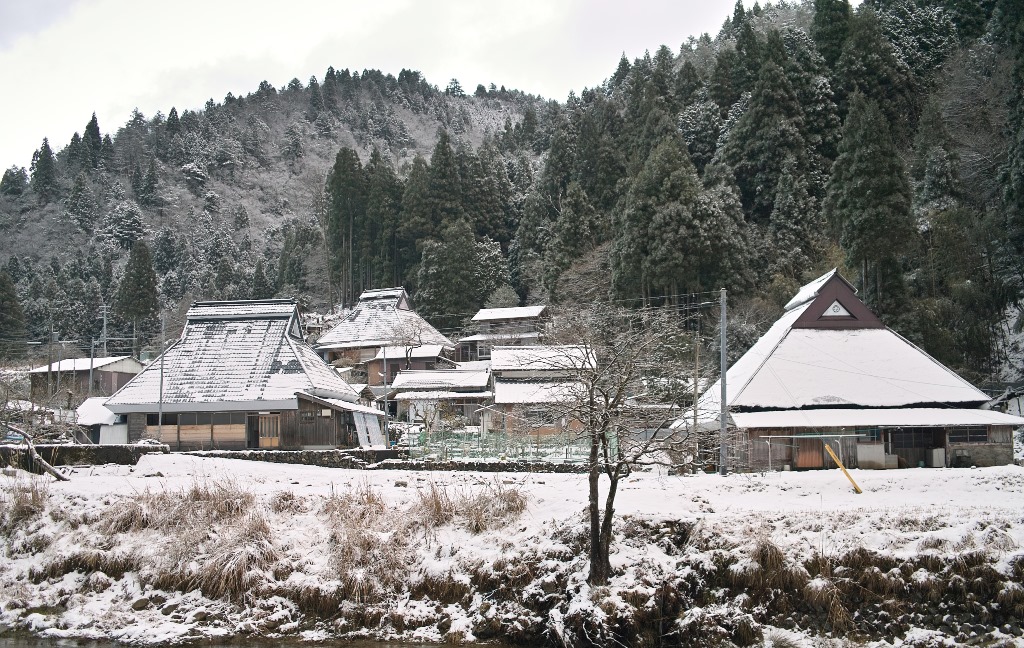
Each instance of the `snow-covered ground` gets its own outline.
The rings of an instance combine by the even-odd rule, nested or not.
[[[145,643],[239,634],[296,634],[310,638],[360,633],[409,639],[463,641],[513,634],[507,624],[528,622],[546,596],[567,597],[543,622],[551,639],[573,639],[560,621],[577,613],[616,616],[630,595],[652,596],[659,581],[673,575],[685,580],[690,567],[722,557],[742,572],[766,542],[780,549],[788,565],[842,556],[861,549],[900,561],[935,553],[943,559],[966,552],[983,553],[996,573],[1009,574],[1024,551],[1024,467],[850,471],[864,492],[857,495],[840,471],[786,472],[721,476],[635,472],[620,485],[612,563],[618,573],[609,590],[590,591],[585,584],[584,515],[588,495],[585,474],[357,471],[170,454],[144,456],[135,467],[114,465],[79,468],[65,484],[20,473],[0,477],[7,511],[35,491],[39,505],[3,528],[7,559],[0,568],[0,622],[55,636],[103,637]],[[941,645],[955,637],[912,628],[873,645]],[[332,622],[317,622],[317,602],[302,601],[296,591],[318,600],[345,589],[338,606],[366,603],[364,611],[322,615]],[[515,608],[480,594],[489,578],[508,581],[525,603]],[[765,641],[788,639],[791,645],[822,645],[803,630],[766,629]],[[482,501],[513,501],[525,495],[526,509],[467,513]],[[217,492],[238,503],[234,510],[202,508]],[[204,564],[220,564],[224,588],[207,578]],[[681,523],[689,536],[673,544],[665,539]],[[997,631],[995,636],[1010,645],[1024,646],[1020,637]],[[438,501],[450,503],[450,514],[437,516]],[[232,578],[250,594],[232,595]],[[816,583],[799,567],[809,592]],[[529,574],[515,574],[516,565],[529,565]]]

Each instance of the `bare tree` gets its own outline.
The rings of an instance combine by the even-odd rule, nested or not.
[[[610,558],[615,500],[620,480],[635,467],[643,465],[688,463],[686,429],[672,430],[669,424],[682,415],[682,407],[692,400],[692,333],[687,330],[684,318],[674,309],[650,309],[631,311],[598,304],[589,309],[559,316],[551,338],[562,345],[536,348],[539,363],[558,382],[558,395],[549,406],[564,422],[570,436],[588,446],[590,563],[588,581],[595,585],[606,585],[611,575]],[[600,493],[602,476],[608,483],[602,507]]]

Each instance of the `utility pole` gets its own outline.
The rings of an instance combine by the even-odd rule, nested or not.
[[[726,461],[727,457],[727,383],[726,379],[727,369],[726,308],[726,291],[723,287],[720,292],[720,306],[721,310],[720,321],[720,370],[721,374],[720,383],[721,389],[720,398],[721,402],[720,419],[720,442],[719,473],[725,477],[727,473]]]
[[[108,312],[110,307],[104,303],[100,306],[101,316],[103,322],[102,327],[101,341],[103,350],[103,356],[108,357],[107,346],[107,320]]]
[[[96,338],[91,338],[90,354],[89,377],[89,382],[87,392],[88,397],[92,397],[93,377],[96,341]]]
[[[50,321],[49,334],[47,344],[47,401],[51,397],[53,392],[52,385],[52,379],[53,345],[54,337],[52,319]]]
[[[161,309],[161,343],[160,356],[159,379],[158,417],[158,439],[162,444],[163,440],[162,430],[163,414],[163,398],[164,376],[164,362],[165,340],[165,312]]]

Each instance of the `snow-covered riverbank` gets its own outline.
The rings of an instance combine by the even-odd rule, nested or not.
[[[306,637],[362,636],[457,642],[496,640],[576,644],[622,641],[630,644],[713,645],[717,642],[811,645],[811,636],[857,637],[869,643],[926,645],[971,640],[1024,645],[1019,635],[1024,609],[1024,468],[853,471],[865,494],[856,495],[838,471],[719,476],[635,473],[621,485],[613,563],[618,575],[607,589],[585,585],[585,476],[570,474],[356,471],[176,455],[150,455],[136,466],[81,467],[67,484],[24,474],[2,477],[4,561],[0,569],[0,623],[54,636],[101,637],[140,644],[243,635]]]

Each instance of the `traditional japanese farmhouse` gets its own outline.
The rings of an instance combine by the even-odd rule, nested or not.
[[[358,367],[359,371],[353,371],[351,381],[378,384],[366,369],[365,364],[379,354],[383,347],[420,347],[436,345],[443,347],[445,356],[450,355],[455,346],[452,342],[412,310],[409,298],[404,289],[398,288],[367,290],[361,294],[358,302],[342,321],[320,337],[316,344],[316,349],[328,363],[341,367]]]
[[[398,404],[397,413],[400,418],[410,421],[436,420],[445,416],[455,416],[463,418],[468,425],[479,425],[481,408],[490,401],[492,394],[489,388],[490,380],[490,371],[486,369],[439,369],[435,370],[401,370],[390,385],[389,399]]]
[[[472,324],[476,330],[474,334],[458,339],[456,355],[460,362],[470,362],[491,359],[491,350],[496,346],[514,346],[537,345],[548,321],[546,305],[537,306],[481,309],[472,319]]]
[[[233,449],[256,448],[311,449],[385,445],[379,421],[384,412],[356,403],[360,395],[334,372],[302,339],[296,303],[290,300],[196,302],[188,312],[182,335],[165,353],[104,403],[108,410],[127,417],[129,442],[145,437],[156,438],[176,449]]]
[[[846,465],[860,468],[996,465],[1012,463],[1012,431],[1024,418],[979,408],[990,400],[988,396],[904,338],[888,328],[859,299],[853,286],[834,270],[808,284],[786,305],[784,314],[726,373],[729,461],[735,469],[821,468],[835,465],[824,447],[827,443]],[[673,427],[712,431],[719,429],[720,383],[716,382],[699,399],[696,414],[676,422]],[[709,443],[717,443],[717,433],[712,432]]]
[[[483,421],[484,430],[496,432],[520,432],[535,435],[548,435],[560,433],[571,423],[560,413],[560,405],[572,399],[580,371],[595,367],[595,357],[587,347],[576,345],[554,346],[503,346],[494,348],[491,356],[494,402],[486,411]]]
[[[68,359],[30,369],[31,397],[34,402],[47,402],[52,397],[62,405],[66,405],[68,391],[71,392],[71,407],[77,407],[90,396],[109,396],[122,387],[133,377],[143,369],[143,364],[130,356],[117,356],[115,357]]]

